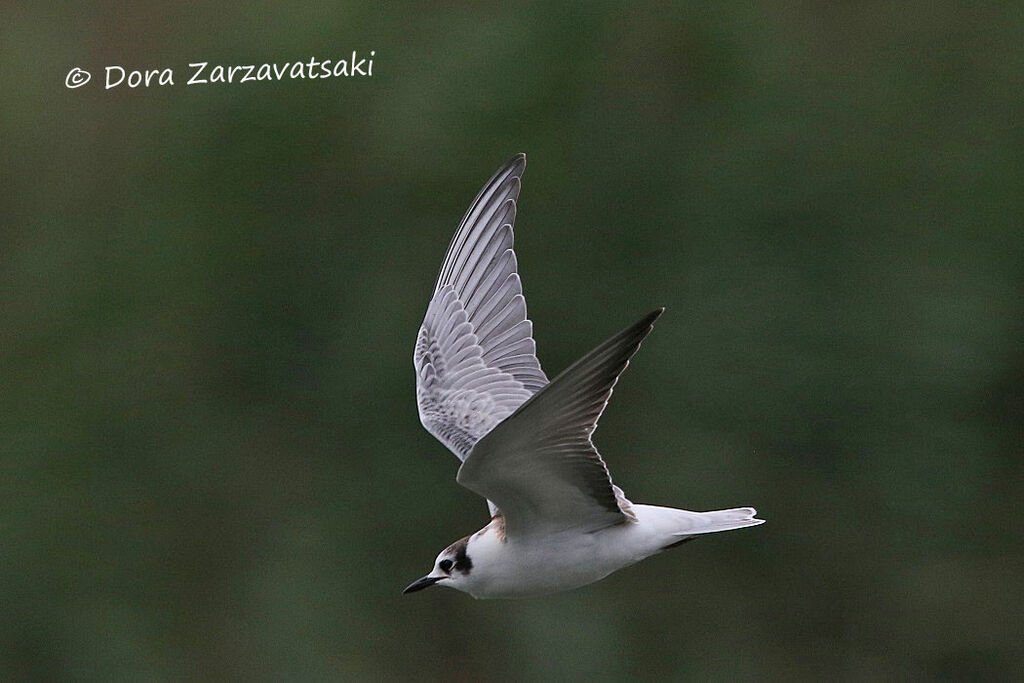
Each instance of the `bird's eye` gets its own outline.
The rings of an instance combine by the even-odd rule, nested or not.
[[[450,559],[446,559],[439,562],[439,566],[441,570],[447,573],[452,569],[453,563]]]

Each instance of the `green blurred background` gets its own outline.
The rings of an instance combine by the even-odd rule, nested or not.
[[[1024,541],[1020,519],[1024,471],[1024,13],[1016,2],[969,9],[937,2],[626,4],[500,6],[246,3],[215,8],[143,4],[7,6],[0,35],[2,153],[0,211],[0,675],[2,679],[579,680],[1007,679],[1024,676]],[[454,483],[456,461],[419,426],[413,395],[412,344],[446,245],[469,201],[497,166],[518,150],[529,154],[516,245],[542,362],[551,376],[603,338],[659,304],[669,308],[619,386],[596,439],[618,482],[633,500],[699,509],[755,504],[768,524],[687,545],[575,592],[540,599],[490,603],[442,589],[402,597],[401,588],[427,570],[437,550],[487,521],[483,501]],[[345,57],[375,50],[373,78],[186,87],[189,61],[226,65]],[[103,90],[102,67],[175,68],[175,87]],[[67,90],[63,77],[73,65],[94,72],[89,86]]]

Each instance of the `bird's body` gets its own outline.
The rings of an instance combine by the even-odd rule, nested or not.
[[[431,573],[406,588],[408,593],[436,584],[457,588],[478,598],[504,598],[550,593],[582,586],[698,535],[760,524],[752,508],[697,512],[631,503],[613,482],[590,437],[620,375],[663,310],[658,309],[595,348],[549,383],[539,365],[512,247],[512,231],[525,155],[517,155],[495,174],[474,201],[451,242],[415,345],[414,362],[417,372],[417,398],[422,424],[462,460],[456,481],[487,498],[493,518],[486,527],[446,548],[437,558]]]
[[[703,533],[738,528],[760,523],[751,519],[754,511],[749,508],[701,513],[656,506],[636,504],[633,508],[637,518],[635,522],[619,524],[587,535],[566,529],[536,538],[519,539],[506,537],[502,517],[495,517],[487,526],[465,539],[467,556],[472,558],[472,566],[462,579],[462,590],[477,598],[512,598],[558,592],[584,586]]]

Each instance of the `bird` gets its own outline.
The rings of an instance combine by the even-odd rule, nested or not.
[[[579,588],[660,552],[707,534],[762,524],[753,507],[743,507],[703,512],[632,503],[614,483],[591,437],[620,376],[664,309],[660,307],[604,341],[550,381],[540,367],[513,246],[513,229],[526,159],[521,152],[500,167],[475,197],[450,242],[414,346],[417,406],[421,424],[461,460],[455,481],[486,499],[491,520],[481,529],[449,545],[436,556],[431,571],[405,588],[403,593],[413,593],[434,585],[456,589],[478,599],[530,597]]]

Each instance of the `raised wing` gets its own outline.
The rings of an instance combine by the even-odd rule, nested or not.
[[[479,441],[459,469],[457,482],[494,502],[504,514],[507,534],[510,538],[568,530],[588,532],[635,519],[630,503],[612,482],[606,466],[592,442],[591,437],[619,376],[664,309],[658,309],[600,345],[557,377]]]
[[[521,177],[526,165],[525,155],[518,154],[497,171],[475,198],[449,245],[414,351],[419,415],[423,425],[463,461],[476,442],[548,382],[536,358],[531,321],[526,318],[526,309],[513,248],[513,227]]]

